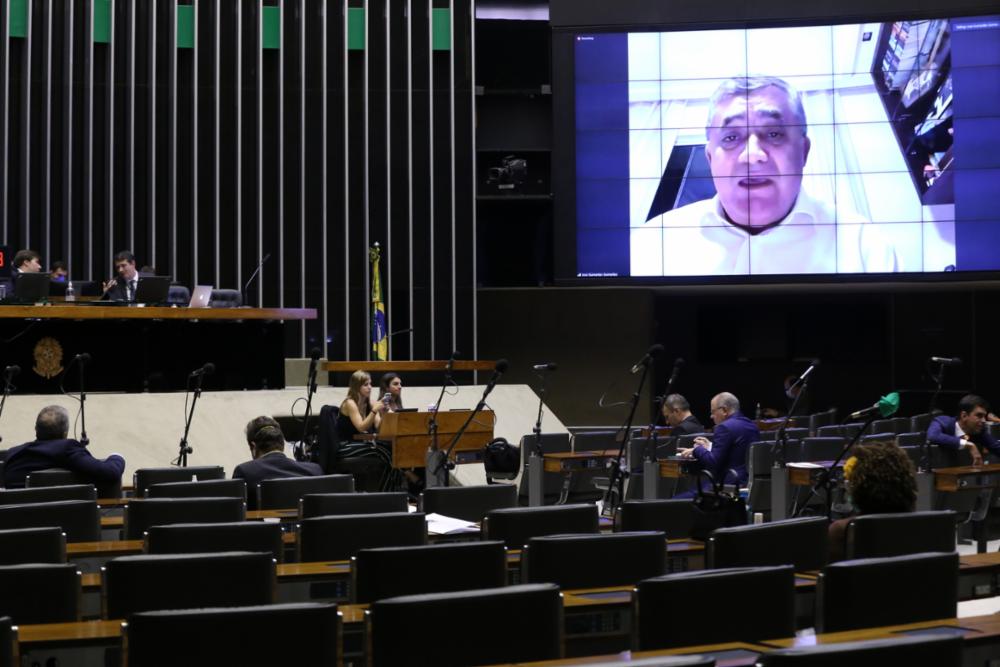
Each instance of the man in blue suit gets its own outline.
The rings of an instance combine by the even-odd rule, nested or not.
[[[709,471],[715,480],[724,479],[727,484],[745,485],[748,479],[747,466],[747,458],[750,444],[760,439],[760,432],[755,423],[740,412],[740,403],[736,396],[727,392],[722,392],[711,399],[711,418],[715,424],[712,441],[702,437],[694,439],[694,447],[679,451],[680,456],[697,460],[702,469]]]
[[[958,418],[942,415],[935,417],[928,429],[928,442],[950,450],[968,449],[972,457],[974,466],[983,464],[982,452],[983,448],[1000,458],[1000,444],[990,433],[986,426],[986,422],[989,411],[989,404],[981,397],[969,394],[963,397],[958,404]]]
[[[4,462],[4,482],[7,487],[23,487],[27,474],[49,468],[61,468],[71,470],[88,482],[98,485],[119,483],[125,467],[125,460],[120,454],[112,454],[102,461],[92,456],[85,446],[75,439],[67,439],[69,427],[69,417],[65,408],[53,404],[42,409],[35,420],[36,441],[11,448]]]
[[[318,464],[310,462],[297,462],[284,454],[285,442],[280,426],[272,417],[260,416],[250,421],[246,428],[246,437],[253,459],[238,465],[233,472],[233,479],[245,479],[247,486],[247,510],[257,510],[257,487],[261,481],[269,479],[295,477],[318,476],[323,474],[323,470]]]

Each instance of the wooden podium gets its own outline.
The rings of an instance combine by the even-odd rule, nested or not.
[[[377,439],[392,443],[392,463],[394,468],[421,468],[425,466],[426,455],[432,440],[429,430],[429,422],[433,412],[391,412],[383,415]],[[481,462],[484,446],[493,439],[494,413],[487,409],[477,414],[455,446],[450,459],[458,463]],[[446,449],[469,415],[470,410],[457,410],[437,413],[438,429],[438,444],[441,449]]]

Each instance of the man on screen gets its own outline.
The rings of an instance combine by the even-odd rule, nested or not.
[[[786,82],[776,76],[726,79],[710,98],[705,151],[717,195],[662,214],[662,237],[644,227],[632,233],[632,275],[723,275],[792,273],[893,272],[898,267],[892,245],[879,230],[842,204],[839,209],[810,195],[802,186],[803,172],[812,147],[801,95]],[[654,237],[663,244],[650,243]]]

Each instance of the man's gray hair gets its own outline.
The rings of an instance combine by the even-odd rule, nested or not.
[[[713,126],[718,105],[725,99],[736,96],[747,96],[768,87],[775,87],[783,92],[796,118],[796,124],[801,125],[803,135],[807,135],[807,121],[801,95],[798,90],[782,78],[770,76],[751,76],[747,77],[734,77],[723,81],[712,95],[709,101],[709,112],[706,127],[706,135]]]
[[[51,405],[43,408],[38,414],[35,427],[36,439],[40,441],[47,440],[63,439],[67,437],[69,429],[69,416],[67,411],[64,407],[56,405]]]
[[[740,403],[737,397],[731,393],[727,392],[723,392],[716,395],[714,399],[717,408],[725,409],[729,414],[740,410]]]
[[[664,405],[671,410],[690,411],[690,405],[688,401],[684,396],[676,393],[667,396],[664,401]]]

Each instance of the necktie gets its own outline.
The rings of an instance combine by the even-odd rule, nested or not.
[[[135,280],[130,280],[128,283],[129,290],[128,297],[128,301],[135,301],[135,291],[136,287],[135,284]]]

